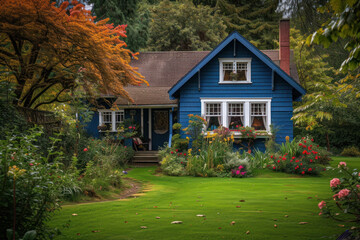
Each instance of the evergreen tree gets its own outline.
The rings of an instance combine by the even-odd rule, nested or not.
[[[223,23],[221,17],[208,6],[204,6],[200,5],[196,7],[191,1],[174,2],[166,0],[152,7],[151,14],[150,32],[147,50],[156,51],[191,51],[211,50],[221,42],[226,36],[226,27]]]
[[[210,6],[215,8],[222,17],[224,22],[227,27],[227,32],[230,33],[235,30],[260,49],[273,49],[277,47],[276,41],[278,38],[279,21],[282,14],[276,11],[278,6],[278,1],[276,0],[253,1],[241,0],[192,0],[197,5],[201,4]]]
[[[97,16],[97,20],[101,20],[106,18],[110,18],[109,22],[115,25],[120,25],[126,24],[128,25],[126,29],[127,33],[127,38],[123,39],[127,44],[129,49],[133,51],[137,51],[142,48],[146,46],[148,35],[148,31],[149,15],[148,11],[139,11],[141,0],[90,0],[89,2],[93,4],[92,13]]]

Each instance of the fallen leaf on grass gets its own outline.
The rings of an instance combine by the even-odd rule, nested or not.
[[[236,206],[236,208],[241,208],[241,206]]]
[[[274,228],[277,228],[277,226],[278,225],[274,224]]]
[[[142,226],[139,228],[143,229],[147,229],[147,226]]]
[[[272,219],[275,221],[277,221],[277,219]]]
[[[247,235],[250,234],[250,231],[247,231],[246,233]]]
[[[284,215],[285,218],[288,218],[288,215]]]
[[[235,226],[235,223],[237,222],[233,221],[229,224],[233,226],[234,224]]]
[[[241,202],[245,202],[245,200],[238,200]]]
[[[341,227],[345,227],[345,225],[340,224],[337,226]]]
[[[101,232],[99,230],[95,230],[91,231],[94,233]]]
[[[123,222],[126,223],[128,223],[128,221]]]
[[[336,216],[340,215],[340,213],[335,213]]]
[[[222,229],[220,226],[218,229]]]
[[[175,221],[171,222],[171,224],[182,224],[184,222],[180,221]]]
[[[74,213],[73,212],[72,216],[78,216],[78,214]]]
[[[308,197],[307,199],[312,199],[312,197]]]
[[[138,213],[135,214],[138,215]]]
[[[160,219],[161,218],[157,216],[156,219]]]
[[[199,214],[195,216],[199,217],[207,217],[205,215]]]
[[[157,206],[154,206],[154,208],[157,208]]]
[[[353,226],[352,225],[351,230],[354,230],[358,228],[354,226]]]
[[[76,235],[78,236],[82,234],[78,233]]]
[[[308,224],[308,222],[299,222],[300,225]]]

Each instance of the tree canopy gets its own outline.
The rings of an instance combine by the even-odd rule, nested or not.
[[[153,6],[151,10],[151,16],[152,20],[150,24],[150,31],[147,50],[156,51],[168,51],[172,50],[179,51],[192,51],[211,50],[226,37],[225,26],[220,16],[207,6],[200,5],[196,7],[192,2],[188,0],[180,2],[172,2],[168,0],[164,0],[158,4]]]
[[[66,101],[66,92],[76,87],[80,84],[90,96],[97,92],[122,95],[129,98],[123,87],[129,84],[136,85],[147,83],[139,73],[129,65],[132,58],[136,58],[136,54],[125,48],[126,44],[121,38],[126,37],[126,25],[115,26],[107,23],[107,19],[96,22],[90,11],[86,10],[84,5],[72,0],[73,8],[68,8],[70,2],[64,1],[59,8],[47,0],[37,0],[27,1],[7,0],[0,5],[0,66],[8,75],[10,80],[16,83],[15,94],[17,98],[17,104],[25,107],[36,108],[44,104],[56,102]]]

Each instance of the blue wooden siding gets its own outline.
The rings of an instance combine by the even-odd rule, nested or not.
[[[257,57],[240,43],[236,44],[236,58],[252,58],[251,65],[251,84],[219,84],[219,62],[218,58],[234,58],[234,54],[233,43],[231,42],[201,69],[200,91],[198,91],[198,79],[196,74],[179,90],[179,99],[178,118],[183,127],[188,126],[188,114],[201,114],[201,105],[200,98],[272,98],[271,103],[271,124],[278,129],[276,137],[276,142],[280,143],[285,141],[286,135],[293,139],[293,124],[291,120],[293,110],[292,101],[293,98],[292,93],[293,89],[289,84],[275,73],[275,89],[272,91],[272,70]],[[262,149],[263,144],[259,143],[257,146]]]
[[[90,122],[85,126],[85,131],[86,129],[87,133],[96,138],[99,138],[100,136],[99,132],[97,128],[99,125],[99,114],[96,110],[96,112],[94,112],[93,116]]]

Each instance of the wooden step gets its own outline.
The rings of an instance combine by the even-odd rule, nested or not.
[[[134,156],[132,160],[133,163],[153,163],[157,164],[159,163],[158,152],[156,151],[137,151]]]

